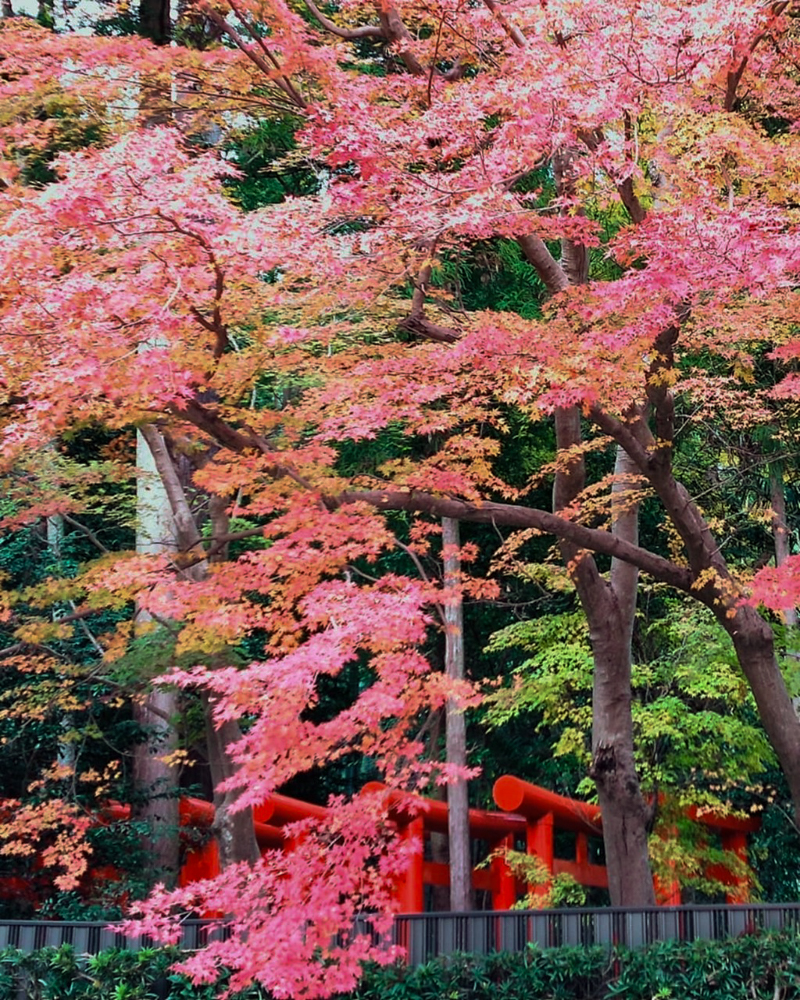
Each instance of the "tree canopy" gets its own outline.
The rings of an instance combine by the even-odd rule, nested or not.
[[[794,455],[798,360],[800,9],[791,2],[405,0],[318,6],[311,0],[201,0],[182,9],[172,47],[131,35],[56,32],[7,16],[0,31],[0,457],[11,500],[0,525],[10,533],[64,516],[84,525],[111,483],[126,491],[138,470],[129,448],[108,446],[137,429],[149,448],[173,524],[157,551],[134,550],[122,536],[67,573],[44,576],[2,594],[10,664],[65,675],[52,649],[90,625],[96,657],[112,670],[149,634],[170,635],[169,671],[154,682],[202,695],[218,731],[235,722],[238,736],[223,741],[230,766],[216,792],[235,793],[234,814],[308,770],[361,754],[392,788],[411,792],[462,774],[427,754],[420,720],[450,699],[474,705],[475,690],[430,668],[432,614],[439,604],[497,599],[508,567],[534,562],[552,592],[572,586],[586,618],[592,665],[593,734],[587,764],[603,813],[612,900],[646,904],[653,893],[646,843],[653,812],[640,784],[632,703],[638,577],[708,609],[696,621],[727,636],[741,671],[800,818],[800,725],[782,669],[798,594],[798,557],[777,544],[791,529],[779,508]],[[173,906],[225,911],[234,932],[187,963],[201,979],[222,962],[284,996],[347,990],[372,947],[368,936],[329,943],[361,907],[388,914],[391,884],[404,860],[378,797],[358,796],[340,805],[336,828],[309,825],[290,857],[236,858],[216,882],[157,892],[146,906],[147,929],[168,935]],[[461,547],[461,581],[442,586],[424,568],[439,544],[442,517],[487,529]],[[740,492],[717,484],[743,461],[763,467],[771,491],[743,536]],[[321,687],[355,665],[362,671],[356,690],[336,711],[318,712]],[[66,434],[106,434],[103,457],[72,463],[58,449]],[[81,824],[81,814],[64,801],[54,823]],[[543,539],[555,540],[566,574],[556,569]]]

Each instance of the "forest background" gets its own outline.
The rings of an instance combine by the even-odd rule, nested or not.
[[[220,962],[288,993],[347,987],[369,947],[357,939],[329,954],[329,935],[363,905],[389,912],[392,884],[405,860],[380,798],[356,794],[376,776],[395,789],[450,795],[467,784],[472,805],[488,805],[492,780],[507,771],[570,795],[597,796],[603,811],[611,900],[638,906],[653,901],[653,873],[680,878],[688,900],[716,892],[704,869],[719,856],[685,817],[687,807],[762,815],[751,856],[764,899],[795,899],[800,770],[796,618],[796,473],[798,12],[794,3],[524,3],[253,3],[58,9],[43,2],[32,20],[4,0],[0,48],[0,367],[3,429],[2,782],[6,874],[34,887],[25,904],[53,917],[107,914],[166,880],[146,908],[149,929],[166,931],[172,906],[221,905],[236,918],[234,937],[189,966],[199,977]],[[342,796],[334,828],[308,826],[291,858],[257,856],[250,809],[276,788],[318,803]],[[215,801],[222,880],[173,894],[178,863],[177,800],[182,789]],[[467,761],[447,756],[447,739],[467,713]],[[132,803],[131,820],[93,823],[109,799]],[[467,679],[445,660],[461,632]],[[125,877],[114,884],[86,873],[107,865]]]

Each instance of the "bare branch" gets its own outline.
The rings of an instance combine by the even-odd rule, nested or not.
[[[527,39],[521,30],[510,23],[501,10],[495,0],[483,0],[484,4],[491,12],[494,17],[507,35],[519,49],[526,47]]]
[[[380,26],[367,25],[356,28],[342,28],[322,13],[313,0],[303,0],[317,21],[330,33],[347,40],[354,40],[367,37],[384,39],[384,33]]]
[[[768,33],[768,29],[758,33],[750,44],[748,51],[744,54],[736,68],[728,71],[726,81],[726,88],[723,105],[725,111],[731,112],[735,104],[739,84],[749,61],[750,56]],[[770,12],[771,18],[780,17],[790,5],[789,0],[772,4]]]
[[[334,497],[323,498],[327,507],[334,508],[347,503],[366,503],[380,510],[403,510],[429,514],[436,517],[450,517],[459,520],[513,528],[534,528],[571,542],[579,548],[612,556],[637,567],[657,579],[683,591],[691,592],[694,577],[690,571],[658,555],[615,536],[611,532],[587,527],[563,517],[538,509],[491,502],[473,502],[433,496],[425,493],[390,490],[349,491]]]
[[[425,318],[425,300],[427,292],[427,287],[431,277],[432,269],[431,264],[425,264],[421,270],[415,284],[409,316],[399,324],[401,328],[430,340],[446,343],[453,343],[460,339],[461,335],[457,330],[436,324]]]
[[[620,181],[612,178],[616,189],[624,206],[633,222],[638,225],[646,219],[646,212],[634,191],[632,178],[630,176]],[[595,129],[591,131],[585,129],[579,133],[581,139],[590,151],[594,151],[605,139],[602,129]],[[632,131],[632,125],[630,115],[627,111],[624,116],[625,137],[629,141]]]
[[[282,90],[295,106],[304,111],[307,107],[307,103],[291,82],[288,77],[281,73],[281,67],[265,46],[261,45],[266,53],[266,57],[261,55],[252,44],[248,43],[234,27],[220,14],[209,7],[204,7],[203,11],[266,76],[270,79]],[[280,75],[276,76],[276,70]]]
[[[411,315],[400,323],[400,327],[429,340],[444,343],[454,343],[460,339],[461,335],[457,330],[439,325],[422,317],[415,317]]]
[[[404,45],[399,54],[408,71],[414,76],[425,76],[425,69],[410,49],[414,39],[395,7],[387,5],[381,8],[379,15],[381,23],[383,36],[390,42]]]
[[[86,526],[68,514],[64,513],[62,515],[64,521],[81,531],[92,543],[100,551],[106,555],[110,550],[104,546],[94,532]]]
[[[592,408],[590,412],[591,418],[603,432],[614,439],[618,445],[624,449],[636,464],[643,475],[649,476],[652,454],[636,436],[630,426],[600,408]]]
[[[517,241],[527,260],[536,270],[550,294],[555,295],[567,289],[570,285],[569,279],[563,268],[551,254],[543,240],[539,236],[531,234],[518,237]]]

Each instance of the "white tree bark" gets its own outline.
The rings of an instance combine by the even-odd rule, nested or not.
[[[460,544],[459,521],[443,517],[444,582],[447,599],[444,607],[445,629],[445,670],[449,678],[460,682],[465,676],[465,665],[463,623],[463,605],[460,593],[461,566],[458,551]],[[469,826],[468,785],[466,779],[459,779],[447,785],[449,854],[450,864],[450,910],[465,911],[472,908],[471,860]],[[448,764],[467,767],[466,722],[463,711],[451,697],[446,705],[446,759]]]
[[[178,772],[174,764],[165,763],[164,757],[177,750],[177,733],[172,720],[176,718],[179,709],[177,691],[156,686],[134,708],[134,718],[147,734],[147,738],[135,747],[133,766],[134,783],[137,791],[145,800],[136,806],[135,815],[149,824],[150,832],[146,839],[145,848],[151,860],[152,875],[171,883],[176,879],[179,865],[179,827]],[[158,448],[164,449],[163,439],[155,428],[150,427],[137,433],[137,553],[156,554],[166,551],[175,553],[177,532],[168,495],[157,466]],[[137,614],[137,625],[145,625],[150,617],[140,610]]]

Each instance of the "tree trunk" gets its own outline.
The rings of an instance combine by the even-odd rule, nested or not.
[[[791,554],[786,508],[784,480],[779,466],[770,466],[770,485],[771,503],[773,512],[772,525],[775,553],[775,563],[778,568],[785,563]],[[786,627],[785,646],[786,657],[794,662],[796,670],[800,655],[797,645],[797,635],[798,617],[797,608],[793,605],[789,605],[782,610]],[[796,694],[792,699],[795,714],[800,715],[800,698]]]
[[[591,776],[595,779],[603,818],[603,835],[612,905],[644,906],[656,903],[648,851],[649,812],[642,795],[635,766],[631,706],[631,645],[638,587],[638,570],[613,558],[610,581],[602,579],[592,555],[562,541],[560,547],[588,621],[594,662]],[[569,451],[578,448],[582,440],[580,411],[574,408],[555,412],[559,465],[554,484],[553,512],[565,509],[579,497],[586,483],[583,454]],[[639,472],[624,451],[618,447],[612,491],[612,533],[632,544],[638,543],[638,505],[625,502],[624,498],[633,485],[627,477]],[[589,256],[587,248],[568,239],[561,239],[560,273],[551,274],[548,288],[553,294],[566,286],[584,285],[588,280]],[[574,192],[576,150],[561,149],[553,159],[553,171],[559,193],[568,195]],[[522,248],[547,284],[549,252],[539,243]]]
[[[231,863],[257,860],[259,853],[254,833],[252,809],[248,808],[233,812],[231,808],[238,797],[238,791],[216,792],[217,786],[236,772],[228,748],[241,737],[239,725],[231,720],[216,728],[212,715],[210,699],[204,700],[205,723],[210,771],[215,791],[216,818],[214,831],[218,841],[221,868]],[[152,426],[144,426],[141,432],[149,445],[164,493],[168,501],[175,540],[174,547],[183,556],[190,555],[195,562],[182,572],[191,578],[200,581],[207,575],[208,565],[197,525],[186,498],[186,484],[182,482],[170,452],[161,434]],[[228,523],[225,501],[213,496],[208,499],[213,530],[212,537],[223,537],[227,533]],[[228,549],[223,545],[216,553],[216,559],[223,559]]]
[[[11,0],[0,0],[0,16],[3,18],[10,18],[14,16],[13,6],[12,5]]]
[[[432,713],[428,740],[430,760],[440,760],[439,750],[445,721],[445,710],[434,709]],[[449,865],[449,847],[447,834],[435,831],[431,831],[428,837],[428,842],[431,860],[434,864],[442,864]],[[446,885],[432,885],[430,893],[431,905],[432,910],[436,912],[448,911],[450,907],[450,888]],[[447,803],[447,788],[443,786],[434,786],[430,793],[432,798]]]
[[[465,676],[463,625],[463,604],[460,591],[459,521],[449,518],[442,518],[443,531],[445,603],[444,608],[445,626],[445,668],[447,677],[461,682]],[[472,908],[471,859],[469,827],[468,785],[466,779],[458,779],[447,784],[450,881],[450,911],[466,911]],[[460,767],[467,767],[466,724],[464,711],[449,697],[446,707],[446,759],[448,764]]]
[[[611,899],[614,905],[629,906],[655,905],[655,893],[649,860],[648,837],[652,812],[643,799],[635,764],[632,714],[631,653],[638,585],[638,570],[629,564],[612,560],[609,609],[597,608],[588,613],[594,658],[592,757],[591,773],[596,782],[603,819],[604,841]],[[630,500],[638,469],[624,450],[618,447],[615,465],[615,479],[612,489],[612,532],[633,544],[638,544],[638,505]]]
[[[786,562],[790,555],[790,547],[783,476],[778,467],[773,466],[770,471],[770,484],[771,504],[773,512],[772,525],[775,553],[776,566],[780,567]],[[782,609],[786,626],[790,629],[795,629],[798,624],[798,616],[796,607],[792,605]],[[797,655],[796,651],[786,650],[791,655]]]
[[[649,478],[684,543],[693,575],[703,584],[696,587],[696,595],[714,614],[720,624],[731,637],[739,663],[753,693],[762,724],[777,755],[791,793],[796,821],[800,825],[800,723],[775,655],[773,630],[755,608],[743,604],[746,595],[738,581],[733,577],[705,518],[684,487],[674,476],[666,449],[661,448],[656,460],[639,459],[636,464]],[[637,445],[628,443],[633,450]]]
[[[179,711],[177,692],[166,688],[156,688],[147,694],[144,700],[134,705],[134,718],[146,735],[146,739],[135,747],[133,763],[133,779],[135,787],[144,800],[135,806],[136,818],[147,822],[149,829],[144,845],[150,875],[169,884],[176,880],[179,867],[179,833],[178,772],[176,766],[165,763],[163,758],[177,749],[177,735],[173,722]],[[148,554],[170,551],[175,552],[177,529],[172,515],[169,497],[158,468],[158,448],[164,446],[160,435],[153,427],[137,434],[137,466],[139,470],[137,481],[137,552]],[[149,617],[140,612],[136,622],[143,625]]]
[[[240,794],[238,790],[223,792],[218,789],[221,782],[235,775],[236,769],[229,748],[242,738],[240,726],[235,720],[227,720],[217,727],[214,722],[211,699],[204,697],[206,737],[211,778],[214,789],[215,818],[214,831],[218,844],[220,864],[223,871],[228,865],[243,862],[254,863],[260,855],[254,829],[252,808],[232,809]],[[212,526],[212,538],[223,539],[229,531],[229,520],[226,500],[213,494],[209,499],[209,514]],[[228,557],[228,544],[213,546],[214,553],[211,558],[212,563],[224,562]]]
[[[792,799],[796,824],[800,825],[800,721],[789,694],[774,651],[774,637],[771,627],[753,607],[717,602],[712,609],[721,625],[730,635],[737,654],[738,661],[754,695],[760,718],[786,778]]]
[[[170,5],[169,0],[139,0],[139,31],[142,36],[149,39],[158,45],[168,44],[171,39],[171,28]]]
[[[239,796],[239,791],[218,792],[220,783],[235,774],[236,769],[229,752],[229,746],[241,739],[241,730],[235,720],[228,720],[218,727],[214,724],[211,704],[205,697],[206,736],[212,782],[214,786],[215,821],[213,831],[218,844],[220,865],[222,870],[232,864],[243,862],[254,863],[260,855],[255,836],[252,809],[247,808],[236,811],[232,809]]]
[[[601,578],[593,556],[562,540],[560,550],[574,583],[589,625],[594,661],[592,746],[593,756],[590,772],[596,783],[603,816],[603,832],[612,905],[652,905],[655,901],[648,851],[648,812],[643,799],[634,763],[631,709],[631,644],[638,580],[638,570],[613,559],[610,583]],[[555,411],[558,463],[554,484],[553,509],[557,514],[578,498],[585,485],[584,461],[579,452],[569,453],[581,444],[580,412],[575,408]],[[558,271],[543,242],[528,236],[521,248],[553,294],[588,281],[588,251],[583,247],[563,238]],[[562,149],[554,158],[553,167],[559,193],[569,193],[574,185],[574,152]],[[634,505],[613,515],[613,532],[632,543],[638,538],[638,510]],[[620,477],[633,471],[627,457],[618,448],[616,472]],[[623,492],[628,485],[624,479],[615,483],[611,493]]]
[[[62,549],[64,537],[64,520],[63,515],[57,514],[46,518],[45,525],[47,544],[51,557],[53,569],[60,575],[63,571],[62,563]],[[57,753],[57,764],[73,769],[76,762],[75,742],[71,740],[59,739]],[[69,734],[74,727],[74,720],[72,712],[65,712],[60,715],[59,728],[64,735]],[[60,616],[60,612],[54,610],[53,615],[54,622]]]
[[[175,722],[179,707],[176,693],[168,689],[156,689],[148,694],[143,702],[134,706],[134,718],[147,735],[145,740],[134,748],[133,777],[136,790],[147,799],[136,804],[133,811],[137,820],[144,820],[148,825],[148,833],[143,839],[147,868],[151,877],[169,885],[175,882],[179,868],[179,801],[178,770],[176,766],[165,762],[164,758],[178,749]]]
[[[631,713],[630,658],[630,642],[626,634],[626,624],[617,607],[612,606],[603,621],[595,614],[590,627],[594,660],[592,759],[590,773],[596,783],[599,803],[602,811],[604,843],[611,901],[614,906],[645,906],[656,904],[648,851],[649,824],[652,814],[643,798],[635,765]]]
[[[633,567],[613,559],[610,582],[603,579],[591,554],[563,541],[560,547],[588,621],[594,662],[591,775],[596,783],[603,820],[603,832],[611,902],[615,906],[654,906],[655,898],[648,848],[648,828],[651,815],[642,795],[635,766],[631,706],[631,646],[639,572]],[[584,487],[583,458],[577,455],[567,462],[566,455],[581,442],[580,413],[574,408],[556,413],[556,436],[560,459],[554,487],[554,510],[564,509]],[[627,478],[635,469],[624,451],[618,448],[612,492],[612,531],[634,545],[638,537],[638,507],[623,498],[632,485]]]
[[[635,764],[632,714],[631,653],[638,585],[638,569],[614,559],[611,567],[610,607],[594,609],[589,617],[594,657],[592,776],[596,782],[603,819],[604,841],[611,899],[614,905],[638,906],[655,904],[654,884],[649,862],[648,837],[652,812],[642,796]],[[625,451],[618,447],[615,466],[615,481],[612,488],[612,532],[633,544],[638,544],[638,504],[632,502],[630,491],[637,487],[633,476],[639,472]]]

